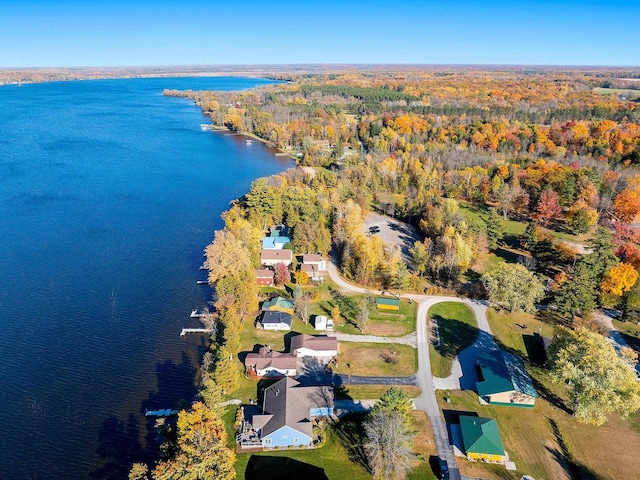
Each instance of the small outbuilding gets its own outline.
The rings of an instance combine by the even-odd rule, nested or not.
[[[495,419],[466,415],[459,416],[463,445],[465,450],[465,454],[470,461],[480,461],[492,463],[503,463],[508,460],[498,429]]]
[[[288,313],[280,311],[264,311],[258,323],[259,326],[266,330],[285,330],[287,331],[291,329],[292,321],[292,315]]]
[[[327,330],[327,317],[323,315],[316,315],[314,321],[314,329],[318,331],[323,331]]]
[[[382,297],[378,297],[376,300],[376,306],[378,310],[395,311],[400,311],[400,298]]]
[[[492,350],[478,355],[478,367],[480,379],[475,385],[480,398],[490,404],[526,407],[533,408],[538,394],[521,358],[515,355],[499,350]]]

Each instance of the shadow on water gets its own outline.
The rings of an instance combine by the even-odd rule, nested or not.
[[[306,480],[328,480],[327,476],[322,468],[286,457],[279,457],[252,455],[249,460],[245,474],[245,480],[295,480],[303,478]]]
[[[135,415],[130,414],[126,422],[114,417],[110,417],[103,421],[99,433],[99,444],[97,452],[103,462],[101,466],[90,473],[90,478],[103,480],[119,480],[127,477],[131,464],[149,459],[140,443],[140,435],[139,422]]]
[[[143,417],[146,421],[143,428],[146,432],[145,445],[141,444],[142,435],[139,417],[130,413],[126,422],[112,415],[103,421],[100,428],[97,451],[101,464],[90,473],[90,479],[126,479],[132,463],[146,463],[151,466],[160,456],[161,437],[155,426],[156,419],[152,417]],[[194,382],[196,371],[185,352],[183,352],[180,364],[169,360],[156,365],[157,391],[150,393],[147,399],[143,401],[139,413],[144,416],[147,409],[179,409],[188,408],[197,392]]]

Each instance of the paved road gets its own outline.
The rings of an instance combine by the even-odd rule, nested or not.
[[[488,329],[488,323],[486,319],[486,306],[479,303],[453,297],[418,295],[408,294],[401,297],[411,299],[419,304],[417,313],[416,342],[418,353],[418,370],[416,374],[417,383],[423,392],[415,401],[416,409],[422,410],[428,415],[432,428],[437,449],[438,455],[448,463],[451,480],[461,480],[462,478],[457,466],[449,439],[445,422],[440,414],[440,410],[437,402],[429,358],[427,327],[427,312],[432,305],[444,301],[457,301],[467,304],[474,312],[478,320],[478,324],[485,323]],[[329,276],[335,284],[343,290],[358,293],[367,293],[380,294],[381,292],[368,290],[348,282],[341,278],[334,264],[329,261],[328,266]]]
[[[629,347],[629,346],[623,335],[620,333],[612,322],[612,317],[605,311],[598,311],[596,315],[597,320],[608,329],[607,338],[617,351],[618,349],[625,347]],[[636,371],[640,377],[640,362],[635,367]]]

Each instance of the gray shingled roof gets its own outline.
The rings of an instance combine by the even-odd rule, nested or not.
[[[262,438],[276,431],[286,425],[312,438],[312,420],[309,414],[310,408],[325,407],[333,407],[333,393],[330,387],[323,386],[303,387],[294,379],[286,377],[265,389],[263,395],[263,415],[273,415],[262,427]]]
[[[323,335],[315,336],[304,334],[295,335],[291,340],[291,350],[294,354],[298,348],[307,348],[316,351],[332,351],[337,350],[337,338]]]

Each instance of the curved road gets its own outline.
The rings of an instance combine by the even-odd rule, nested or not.
[[[445,301],[452,301],[466,304],[474,313],[480,330],[485,332],[490,337],[490,329],[486,314],[487,306],[470,300],[456,297],[435,296],[412,294],[405,294],[400,297],[418,302],[416,333],[418,354],[418,370],[416,374],[418,385],[423,392],[415,401],[416,409],[424,411],[428,415],[432,428],[437,449],[438,455],[448,463],[451,480],[458,480],[462,479],[455,460],[452,447],[449,442],[446,425],[443,419],[437,402],[429,358],[429,348],[426,319],[429,308],[437,303]],[[341,290],[357,293],[368,293],[380,295],[381,291],[368,290],[348,282],[341,278],[336,266],[331,262],[327,262],[327,268],[331,279]]]

